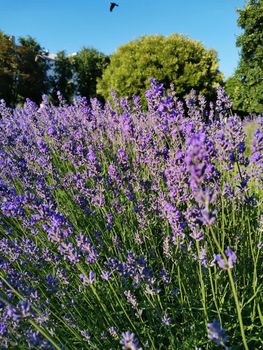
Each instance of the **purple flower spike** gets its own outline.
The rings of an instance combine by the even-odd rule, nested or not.
[[[82,282],[85,286],[87,286],[94,283],[95,281],[95,274],[92,270],[89,272],[89,276],[87,277],[86,275],[80,274],[80,278]]]
[[[225,255],[226,254],[228,258],[228,262],[229,268],[233,268],[234,264],[236,261],[237,257],[235,253],[228,247],[227,248],[225,251]]]
[[[221,256],[223,255],[219,254],[215,256],[215,260],[220,268],[223,269],[227,270],[229,268],[233,268],[234,264],[236,261],[237,257],[235,253],[228,247],[227,248],[225,251],[226,256],[228,259],[226,263],[225,259]]]
[[[212,323],[208,323],[207,329],[208,333],[208,338],[213,341],[218,345],[226,346],[226,343],[228,339],[224,330],[225,329],[222,329],[221,325],[217,320],[213,320],[213,322]]]
[[[252,149],[251,162],[253,166],[252,176],[253,174],[257,179],[262,181],[263,175],[262,169],[263,167],[263,151],[262,153],[263,147],[263,130],[257,129],[254,134],[254,137],[252,143]]]
[[[141,349],[143,348],[139,347],[139,343],[137,339],[136,339],[134,334],[128,331],[123,333],[122,334],[122,339],[120,342],[120,344],[124,345],[122,347],[123,350],[129,350],[127,349],[134,350],[143,350]]]
[[[31,306],[30,304],[27,300],[25,301],[21,301],[18,303],[19,311],[21,312],[21,316],[23,317],[27,317],[31,315],[30,310]]]
[[[222,119],[226,114],[227,116],[227,111],[232,107],[232,103],[224,90],[220,85],[217,89],[217,96],[216,107],[216,111],[219,112],[219,115]]]
[[[4,336],[7,332],[8,328],[6,323],[0,322],[0,336]]]
[[[20,313],[13,307],[13,306],[9,305],[7,307],[6,315],[15,322],[17,322],[21,317]]]
[[[228,266],[225,260],[223,259],[221,254],[219,254],[215,256],[215,260],[220,268],[223,269],[227,270]]]
[[[172,322],[171,316],[170,318],[168,315],[164,314],[162,318],[162,324],[166,326],[170,326]]]

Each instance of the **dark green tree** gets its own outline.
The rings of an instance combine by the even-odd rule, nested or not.
[[[36,40],[31,37],[25,38],[20,36],[19,41],[19,45],[16,46],[17,55],[19,62],[19,71],[17,89],[17,102],[24,101],[27,97],[38,103],[41,101],[42,95],[48,93],[49,83],[48,76],[47,74],[49,67],[48,61],[45,58],[47,53],[40,45]]]
[[[243,29],[243,33],[237,38],[237,46],[241,48],[239,65],[233,77],[227,80],[226,85],[226,89],[232,99],[234,104],[234,108],[246,112],[252,112],[263,113],[263,0],[249,0],[243,10],[238,10],[239,14],[238,25]]]
[[[52,77],[50,79],[51,85],[51,89],[50,94],[53,101],[57,103],[57,94],[58,90],[62,94],[64,99],[68,102],[71,102],[75,91],[75,85],[73,79],[73,64],[71,58],[66,55],[65,51],[58,52],[54,61]]]
[[[218,69],[218,60],[215,50],[208,50],[199,42],[178,34],[174,34],[168,37],[165,37],[161,35],[147,36],[142,37],[119,48],[111,57],[111,61],[104,73],[98,84],[98,92],[103,95],[106,99],[110,98],[111,89],[115,90],[120,96],[126,96],[138,95],[142,97],[145,91],[149,86],[149,78],[154,78],[163,83],[166,88],[169,88],[171,82],[174,84],[177,94],[182,97],[189,93],[192,88],[202,93],[208,97],[213,96],[216,88],[222,81],[223,76]]]
[[[19,44],[16,44],[14,37],[8,36],[4,33],[0,33],[0,98],[3,98],[7,104],[14,106],[18,103],[24,101],[27,97],[36,102],[40,102],[42,94],[47,92],[48,85],[47,84],[47,71],[48,67],[45,61],[38,60],[37,62],[36,57],[44,54],[44,50],[40,46],[33,38],[19,38]]]
[[[15,97],[15,92],[17,79],[18,65],[18,61],[17,57],[15,53],[15,47],[14,38],[8,36],[2,32],[0,32],[0,99],[4,99],[7,104],[11,104]]]
[[[244,112],[243,105],[243,99],[240,97],[245,93],[243,84],[236,74],[234,74],[234,75],[228,78],[225,83],[225,89],[230,97],[233,104],[233,110],[243,113]]]
[[[100,78],[103,72],[109,63],[109,57],[93,48],[84,48],[80,50],[74,58],[74,62],[77,84],[77,91],[79,95],[84,96],[91,98],[98,96],[96,87],[98,78]]]

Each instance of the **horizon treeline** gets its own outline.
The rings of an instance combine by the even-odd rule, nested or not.
[[[67,55],[65,50],[57,52],[54,56],[49,55],[49,52],[40,45],[35,38],[29,37],[19,37],[17,43],[14,37],[6,34],[0,31],[0,99],[4,99],[7,104],[13,106],[24,103],[27,97],[36,103],[40,103],[43,95],[48,95],[52,103],[57,103],[57,92],[59,91],[67,102],[71,102],[74,96],[81,95],[90,98],[97,96],[96,89],[96,82],[98,77],[101,77],[103,71],[110,62],[109,56],[106,55],[93,48],[87,48],[85,47],[74,55]]]
[[[52,103],[57,104],[58,100],[57,92],[59,91],[67,102],[71,103],[76,96],[83,96],[89,99],[96,97],[103,102],[111,98],[111,89],[121,97],[137,95],[144,100],[143,92],[149,88],[149,79],[154,78],[163,83],[165,88],[169,88],[172,83],[177,94],[182,99],[193,89],[205,96],[209,101],[213,101],[215,96],[218,85],[224,86],[233,103],[233,110],[241,114],[254,113],[263,113],[263,0],[248,0],[243,10],[239,9],[238,24],[244,32],[237,38],[237,45],[240,49],[240,61],[233,75],[225,80],[223,75],[219,70],[217,52],[213,49],[206,49],[201,42],[192,39],[186,36],[175,33],[167,37],[160,35],[151,35],[143,36],[119,47],[112,55],[107,55],[94,48],[84,47],[76,53],[67,55],[65,50],[57,52],[53,57],[31,36],[18,38],[18,43],[13,37],[0,31],[0,99],[4,99],[7,105],[14,106],[21,104],[28,98],[37,103],[41,103],[42,95],[47,95]]]
[[[61,93],[65,101],[71,103],[76,96],[84,96],[88,99],[96,97],[103,101],[111,99],[111,90],[113,90],[121,97],[137,95],[144,99],[143,93],[149,86],[149,78],[155,78],[168,89],[172,82],[179,97],[183,98],[193,89],[202,94],[210,100],[214,98],[219,84],[223,85],[223,75],[219,70],[217,53],[214,49],[209,50],[205,48],[201,42],[189,38],[183,35],[173,34],[167,37],[160,35],[150,35],[141,37],[118,48],[115,53],[110,56],[103,53],[94,48],[85,47],[76,53],[67,55],[65,50],[50,55],[48,51],[39,44],[35,38],[29,37],[19,37],[17,43],[14,37],[0,32],[0,98],[5,100],[7,104],[13,106],[24,103],[27,98],[37,103],[41,103],[43,95],[47,95],[52,103],[58,103],[57,92]]]

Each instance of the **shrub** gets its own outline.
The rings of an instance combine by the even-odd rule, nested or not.
[[[174,83],[177,94],[181,97],[189,93],[192,88],[210,98],[214,95],[219,82],[222,82],[222,74],[219,72],[216,52],[213,50],[208,50],[200,43],[182,35],[174,34],[168,37],[159,35],[142,37],[119,48],[111,57],[110,63],[104,72],[102,78],[98,84],[98,92],[103,95],[107,100],[111,97],[111,88],[118,93],[121,97],[135,95],[144,96],[144,92],[149,86],[149,78],[154,77],[159,81],[163,83],[166,88],[169,88],[170,83]]]

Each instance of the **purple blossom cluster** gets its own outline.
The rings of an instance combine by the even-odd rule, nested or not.
[[[255,130],[253,138],[252,145],[251,165],[251,176],[256,179],[257,179],[261,188],[262,188],[263,180],[263,171],[262,173],[263,165],[263,122],[261,121],[260,125],[259,123],[259,128]]]
[[[220,268],[222,269],[226,269],[230,268],[231,269],[233,268],[235,263],[237,259],[235,252],[233,252],[228,246],[227,249],[225,251],[225,258],[223,258],[221,254],[219,254],[215,255],[215,260]]]
[[[226,348],[226,344],[228,340],[228,338],[225,331],[217,320],[215,320],[211,323],[208,323],[207,332],[208,330],[208,338],[210,339],[218,345],[221,345],[225,347],[223,348]]]
[[[206,293],[213,296],[208,307],[211,312],[216,293],[226,293],[223,287],[210,287],[209,274],[217,274],[215,279],[228,277],[217,271],[230,269],[238,274],[238,266],[244,266],[238,235],[239,219],[254,209],[251,197],[259,195],[255,188],[262,188],[263,151],[263,133],[260,119],[251,144],[251,154],[247,155],[246,138],[241,118],[229,114],[231,103],[222,88],[218,88],[218,99],[209,106],[204,97],[193,91],[183,101],[179,101],[173,87],[168,92],[152,78],[150,88],[146,93],[148,108],[144,111],[137,96],[131,101],[113,96],[113,103],[102,104],[95,98],[88,103],[85,98],[77,98],[72,105],[66,105],[60,95],[60,106],[52,106],[44,95],[41,108],[28,99],[24,105],[13,110],[5,106],[3,101],[0,105],[0,349],[59,349],[88,348],[122,349],[177,348],[176,324],[187,324],[200,317],[200,303]],[[225,344],[226,338],[218,322],[208,323],[208,337],[219,345]],[[201,272],[207,284],[207,291],[201,294]],[[189,312],[189,322],[185,319],[187,307]],[[248,259],[257,255],[248,251]],[[187,290],[192,297],[184,296]],[[244,245],[251,248],[251,242]]]

